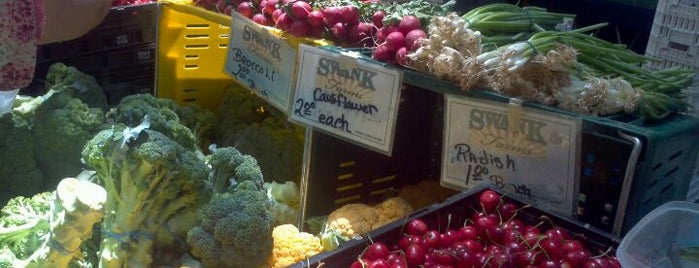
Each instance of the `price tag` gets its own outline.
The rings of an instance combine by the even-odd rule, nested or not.
[[[231,15],[232,21],[230,38],[226,62],[225,71],[243,85],[256,93],[283,111],[288,111],[293,88],[294,66],[296,54],[295,49],[283,39],[268,30],[234,11]]]
[[[506,193],[537,205],[541,208],[567,216],[572,216],[577,193],[578,177],[578,156],[581,132],[581,120],[573,117],[527,108],[515,103],[505,104],[479,99],[445,96],[446,105],[442,172],[442,184],[447,187],[459,190],[482,184],[488,184]]]
[[[400,90],[402,83],[402,72],[374,63],[331,51],[306,45],[301,45],[299,51],[298,78],[290,116],[290,120],[316,128],[368,148],[387,155],[391,154]]]

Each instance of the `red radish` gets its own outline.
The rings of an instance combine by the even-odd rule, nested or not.
[[[323,23],[324,17],[321,11],[316,10],[309,13],[306,19],[310,26],[315,27],[320,27],[324,25],[324,21]]]
[[[227,6],[229,5],[229,1],[225,0],[217,0],[215,4],[216,10],[221,13],[223,13],[226,7]]]
[[[384,44],[394,51],[396,51],[400,48],[405,46],[405,39],[404,35],[400,32],[392,32],[386,36],[385,42]]]
[[[331,27],[330,32],[331,32],[334,39],[341,41],[346,41],[348,38],[348,28],[345,24],[341,22],[337,22]]]
[[[346,23],[355,23],[359,21],[359,10],[356,6],[346,5],[347,6],[342,6],[340,9],[341,13],[340,13],[342,21]]]
[[[305,20],[294,20],[291,25],[291,26],[288,30],[288,32],[297,37],[304,37],[308,36],[310,29],[310,28],[308,24]]]
[[[405,34],[413,30],[420,29],[420,19],[415,16],[411,15],[407,15],[402,18],[399,23],[398,26],[399,31],[400,31]]]
[[[273,15],[272,14],[276,9],[277,11],[276,5],[278,2],[278,0],[262,0],[259,6],[263,14]]]
[[[398,49],[395,54],[395,60],[396,64],[404,66],[407,66],[407,57],[408,51],[406,47],[402,47]]]
[[[311,5],[309,3],[302,1],[295,1],[291,6],[291,14],[295,20],[305,20],[308,16],[312,9]]]
[[[283,13],[279,15],[277,22],[276,27],[284,31],[289,31],[294,21],[288,13]]]
[[[225,7],[223,11],[223,14],[228,15],[230,16],[233,9],[233,6],[231,5],[229,5]]]
[[[237,7],[237,12],[238,12],[242,15],[248,18],[252,18],[254,12],[253,10],[252,3],[250,2],[241,2]]]
[[[495,212],[497,207],[500,203],[501,202],[500,195],[496,192],[492,190],[485,190],[480,194],[479,198],[481,206],[487,214],[488,213],[493,213]]]
[[[379,43],[379,44],[384,42],[387,35],[393,32],[399,31],[398,30],[397,26],[393,25],[391,25],[389,26],[383,27],[378,29],[375,36],[376,42]]]
[[[422,236],[428,231],[428,227],[426,223],[423,221],[419,219],[413,219],[407,223],[405,232],[409,235]]]
[[[330,6],[332,7],[328,7],[324,8],[321,12],[323,13],[324,18],[324,22],[326,25],[331,27],[335,25],[342,20],[342,12],[340,7],[338,6]]]
[[[381,242],[375,242],[368,247],[364,253],[363,258],[372,261],[380,259],[387,259],[390,254],[389,248],[383,243]]]
[[[408,32],[405,36],[405,40],[406,46],[409,50],[416,50],[419,43],[418,41],[421,39],[427,38],[427,34],[422,30],[420,29],[416,29]]]
[[[278,22],[280,15],[284,13],[281,9],[277,9],[273,11],[271,16],[272,16],[273,21],[275,24],[275,26]]]
[[[308,37],[310,37],[318,39],[322,39],[324,36],[324,28],[320,27],[309,27],[309,30]]]
[[[257,23],[263,25],[268,25],[269,23],[267,17],[263,14],[259,13],[252,15],[252,20]]]
[[[385,25],[383,25],[383,20],[385,16],[385,12],[381,10],[375,12],[374,13],[371,18],[371,21],[376,27],[381,28]]]

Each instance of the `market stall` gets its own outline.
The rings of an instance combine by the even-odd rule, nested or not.
[[[699,184],[699,121],[696,108],[698,65],[690,60],[697,51],[699,3],[659,1],[654,21],[645,4],[636,6],[649,21],[647,54],[624,38],[610,39],[609,29],[628,27],[622,19],[606,21],[557,3],[489,1],[254,1],[117,1],[101,25],[77,40],[40,46],[34,82],[21,93],[12,112],[0,117],[1,200],[0,267],[621,267],[652,266],[636,243],[647,243],[647,218],[673,209],[663,206],[673,201],[689,204],[698,200]],[[659,258],[675,263],[696,258],[698,242],[687,235]],[[679,233],[698,224],[691,214],[696,205],[679,206],[691,216],[678,216]],[[609,6],[624,6],[623,1],[610,1]]]

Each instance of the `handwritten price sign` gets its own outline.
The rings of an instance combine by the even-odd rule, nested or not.
[[[400,90],[402,83],[402,72],[368,61],[361,60],[339,53],[320,48],[305,45],[301,45],[299,51],[299,59],[297,84],[289,120],[311,126],[370,149],[389,155],[391,154]]]
[[[507,105],[479,99],[445,96],[446,105],[442,176],[442,185],[459,190],[482,184],[489,184],[507,193],[529,201],[545,209],[570,216],[573,212],[577,190],[578,174],[577,169],[581,120],[572,117],[544,112],[511,104]]]
[[[293,90],[294,64],[296,53],[293,47],[284,40],[236,12],[232,12],[231,32],[225,69],[227,73],[235,78],[241,84],[252,90],[275,106],[283,111],[288,111],[290,103],[290,96]]]

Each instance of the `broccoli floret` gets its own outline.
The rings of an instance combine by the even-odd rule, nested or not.
[[[0,205],[4,205],[10,198],[17,196],[30,196],[44,189],[44,172],[39,168],[34,155],[35,142],[32,138],[30,124],[22,117],[13,112],[0,116],[0,164],[0,185],[4,186],[0,194]]]
[[[50,66],[46,76],[45,86],[48,91],[61,87],[60,91],[67,92],[72,96],[79,99],[90,107],[93,108],[98,108],[104,112],[106,112],[108,108],[107,99],[103,89],[96,80],[95,78],[80,71],[77,68],[60,63],[55,63]]]
[[[259,267],[263,265],[272,253],[273,244],[272,235],[274,221],[271,209],[271,201],[267,196],[262,176],[254,158],[241,154],[233,148],[226,147],[217,149],[212,152],[217,156],[208,159],[217,159],[217,162],[208,161],[212,167],[212,177],[225,179],[230,177],[235,184],[225,187],[223,192],[215,192],[209,202],[200,209],[197,215],[198,225],[191,229],[187,236],[187,242],[191,247],[192,254],[200,259],[206,267]],[[213,164],[223,164],[226,168],[218,168]],[[222,172],[221,177],[215,177],[217,172]],[[237,162],[237,167],[231,164]],[[227,161],[221,160],[228,157]]]
[[[55,188],[59,180],[68,177],[75,177],[83,168],[81,161],[81,152],[86,142],[104,127],[104,112],[98,108],[91,108],[80,100],[71,96],[66,92],[58,92],[49,97],[36,111],[32,134],[35,143],[34,154],[37,162],[44,174],[44,191],[48,188]]]
[[[82,242],[91,238],[94,224],[100,221],[104,214],[103,205],[106,199],[106,193],[102,187],[96,184],[71,178],[66,178],[60,182],[54,192],[42,192],[30,198],[18,197],[12,199],[2,210],[0,233],[0,252],[0,267],[13,267],[17,268],[30,267],[90,267],[81,258],[86,255],[94,254],[96,252],[81,252],[81,246]]]
[[[182,124],[186,126],[192,131],[196,138],[198,144],[203,148],[207,146],[213,138],[214,130],[218,123],[218,119],[215,113],[204,108],[196,104],[192,104],[184,106],[180,106],[177,111],[179,117]]]
[[[205,186],[209,171],[203,159],[164,134],[148,128],[149,124],[146,115],[144,122],[133,128],[120,124],[100,132],[86,145],[82,155],[87,165],[96,171],[97,175],[105,186],[108,196],[105,208],[107,213],[102,223],[101,267],[148,267],[152,262],[153,245],[165,241],[177,240],[162,235],[174,236],[181,235],[159,231],[179,214],[196,210],[208,200],[208,193]]]
[[[149,94],[137,94],[124,97],[117,106],[113,119],[114,123],[122,123],[129,127],[137,127],[148,115],[150,123],[149,129],[160,132],[175,141],[188,150],[199,150],[196,138],[193,132],[181,122],[177,112],[179,107],[173,100],[157,98]]]
[[[234,142],[239,130],[248,125],[256,122],[260,122],[267,117],[278,115],[283,117],[283,114],[261,98],[257,97],[254,93],[238,84],[234,84],[226,91],[216,112],[217,117],[221,119],[221,121],[216,129],[216,141],[219,146],[234,146]]]
[[[300,183],[304,145],[305,128],[286,121],[286,116],[280,111],[246,89],[238,85],[234,85],[226,92],[217,111],[217,116],[222,119],[216,130],[216,143],[220,146],[227,147],[235,147],[243,153],[251,155],[256,158],[264,174],[267,181],[273,181],[282,182],[290,180]]]
[[[236,139],[233,146],[237,148],[242,152],[254,156],[258,161],[260,166],[268,181],[272,181],[283,182],[289,180],[300,183],[305,140],[303,127],[272,117],[268,117],[262,122],[249,125],[240,131],[239,135]]]

